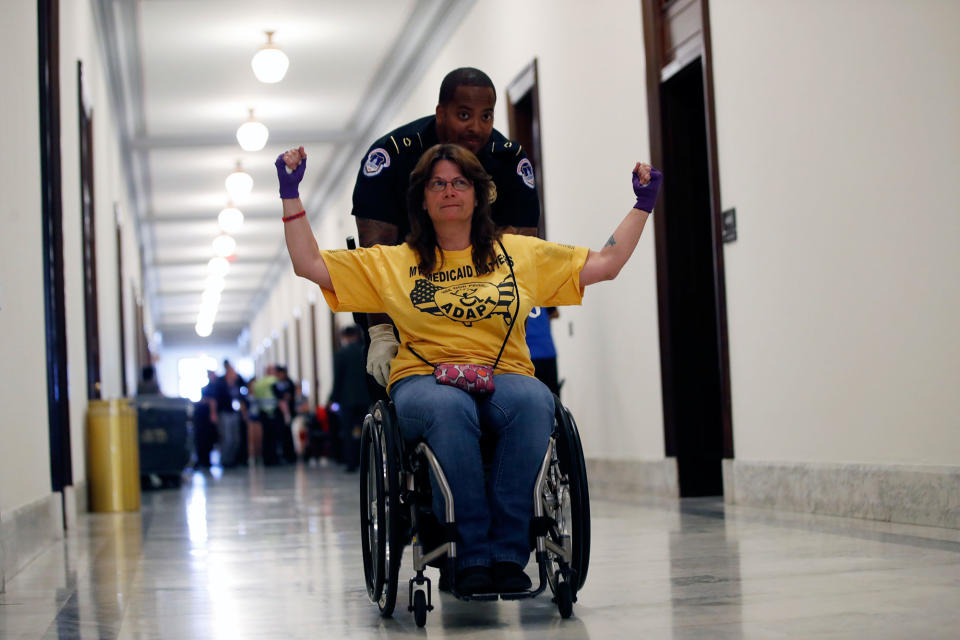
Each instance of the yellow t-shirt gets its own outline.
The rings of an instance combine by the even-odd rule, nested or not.
[[[532,307],[580,304],[583,297],[578,277],[587,257],[588,249],[548,242],[532,237],[505,234],[501,240],[513,263],[514,274],[519,284],[519,296],[508,264],[499,246],[495,244],[497,260],[483,274],[477,274],[472,263],[471,249],[443,252],[443,264],[427,277],[419,274],[417,254],[408,244],[321,252],[337,293],[321,290],[331,310],[389,314],[400,334],[401,346],[392,363],[388,388],[403,377],[432,373],[433,369],[415,356],[407,345],[432,364],[451,363],[493,364],[512,321],[517,319],[495,373],[515,373],[532,376],[534,372],[525,340],[525,320]]]

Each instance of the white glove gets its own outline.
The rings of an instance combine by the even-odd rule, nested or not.
[[[379,324],[369,328],[368,332],[370,339],[366,369],[368,373],[381,385],[386,387],[389,381],[391,362],[398,352],[399,343],[396,339],[393,326],[389,324]]]

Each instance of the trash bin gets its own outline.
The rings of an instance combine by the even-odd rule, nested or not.
[[[136,412],[126,399],[94,400],[89,402],[87,417],[87,471],[89,486],[90,510],[96,512],[138,511],[140,507],[140,480]]]
[[[192,424],[193,404],[187,398],[155,396],[140,396],[134,403],[137,416],[137,428],[139,435],[139,453],[140,473],[144,476],[157,476],[164,487],[179,487],[182,479],[181,475],[189,462],[192,451]]]

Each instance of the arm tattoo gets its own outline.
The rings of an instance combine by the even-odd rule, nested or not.
[[[609,246],[614,246],[616,243],[615,239],[613,235],[612,234],[604,246],[606,247]]]

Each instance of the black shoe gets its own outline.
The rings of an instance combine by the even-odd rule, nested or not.
[[[511,562],[497,562],[493,564],[492,571],[493,580],[497,592],[503,593],[528,591],[531,587],[532,583],[530,579],[519,564]]]
[[[483,566],[473,566],[457,571],[456,577],[456,587],[459,594],[466,595],[471,595],[483,593],[494,593],[494,585],[491,575],[490,568]]]
[[[449,579],[448,574],[446,568],[440,568],[440,573],[437,585],[438,590],[442,592],[450,592]]]

